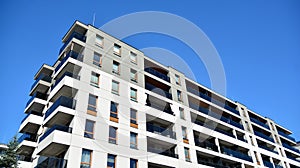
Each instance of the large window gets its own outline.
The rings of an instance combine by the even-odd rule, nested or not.
[[[107,168],[115,168],[116,166],[116,155],[108,154],[107,161]]]
[[[104,42],[104,38],[98,35],[96,35],[95,45],[99,46],[99,47],[103,48]]]
[[[93,62],[93,64],[99,67],[101,67],[102,61],[102,55],[97,53],[94,53]]]
[[[112,83],[112,93],[119,94],[119,82],[113,80]]]
[[[110,111],[110,117],[117,118],[118,118],[118,103],[112,102],[111,100],[111,105],[110,109],[111,113]]]
[[[185,146],[184,150],[185,156],[185,160],[189,162],[190,162],[190,155],[189,148],[186,148]]]
[[[118,55],[119,57],[121,54],[121,46],[117,44],[114,44],[114,46],[113,50],[114,54]]]
[[[99,83],[100,79],[99,81],[100,75],[94,72],[91,73],[91,78],[90,83],[92,86],[99,87]]]
[[[92,152],[91,150],[83,149],[82,148],[82,152],[81,161],[80,168],[90,168],[91,166],[91,160]]]
[[[134,101],[137,101],[137,90],[133,88],[130,88],[130,99]]]
[[[94,136],[94,126],[95,122],[90,120],[86,120],[85,127],[84,137],[91,138],[95,137]]]
[[[130,69],[130,77],[131,81],[137,82],[137,71],[133,69]]]
[[[135,64],[137,64],[137,55],[135,53],[131,52],[130,53],[130,61]]]
[[[97,109],[97,101],[98,97],[94,95],[90,94],[89,95],[88,106],[87,111],[88,109],[88,114],[95,115],[96,115]]]
[[[116,61],[113,61],[113,68],[112,72],[116,74],[120,74],[120,63]]]
[[[117,144],[117,128],[115,127],[109,126],[109,143],[116,144]]]
[[[130,109],[130,123],[137,125],[137,110],[134,109]]]
[[[130,159],[130,168],[138,168],[138,165],[137,167],[138,161],[135,159]]]
[[[137,149],[137,134],[132,132],[130,132],[130,148],[135,149]]]

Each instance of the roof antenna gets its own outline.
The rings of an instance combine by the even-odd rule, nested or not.
[[[95,21],[96,17],[96,14],[94,12],[92,25],[94,26]]]

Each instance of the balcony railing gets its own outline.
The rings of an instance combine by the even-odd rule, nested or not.
[[[51,83],[52,78],[51,77],[47,75],[42,73],[42,75],[41,73],[32,85],[31,88],[32,90],[35,86],[40,80],[45,81]]]
[[[300,153],[300,151],[297,149],[285,143],[282,143],[282,144],[284,147],[289,149],[295,152]]]
[[[244,129],[242,124],[239,123],[234,121],[233,120],[220,115],[210,110],[196,105],[191,103],[190,106],[190,108],[192,108],[200,112],[215,118],[220,120],[233,126],[234,126],[243,130]]]
[[[48,157],[44,156],[40,156],[39,161],[39,162],[36,167],[37,168],[66,168],[67,166],[67,160],[63,159],[64,158]]]
[[[200,164],[209,166],[219,168],[228,168],[228,165],[221,163],[223,162],[217,161],[217,162],[213,160],[209,159],[210,160],[205,160],[199,157],[198,158],[198,163]]]
[[[80,80],[80,76],[78,75],[76,75],[70,72],[65,72],[60,78],[56,80],[54,84],[51,86],[51,90],[53,90],[64,77],[67,76],[75,79]]]
[[[229,149],[225,147],[222,147],[221,149],[223,153],[227,154],[228,155],[236,157],[247,161],[252,162],[252,160],[251,156],[248,155],[238,151]]]
[[[45,119],[54,111],[55,111],[56,108],[60,106],[66,107],[71,109],[75,109],[76,105],[76,101],[75,99],[63,96],[62,96],[58,98],[46,112],[45,115]]]
[[[262,138],[272,142],[274,143],[274,139],[258,131],[254,131],[254,134]]]
[[[268,125],[262,122],[257,119],[250,117],[250,120],[255,123],[265,128],[270,129]]]
[[[259,147],[263,149],[267,150],[276,154],[278,154],[278,152],[273,150],[268,147],[264,145],[258,144]]]
[[[169,150],[163,150],[155,148],[148,146],[147,147],[147,151],[150,152],[163,155],[166,156],[176,158],[178,158],[178,155],[173,152]]]
[[[172,115],[174,115],[174,113],[171,108],[167,103],[163,106],[164,105],[160,105],[153,102],[148,102],[146,105],[156,109],[160,111],[162,111]]]
[[[22,123],[31,115],[42,116],[44,115],[40,112],[34,111],[33,110],[29,112],[24,118],[21,122]]]
[[[81,34],[77,32],[73,32],[66,42],[65,42],[61,48],[60,47],[59,54],[65,49],[65,48],[72,39],[75,38],[83,42],[86,42],[86,36]]]
[[[39,92],[35,92],[28,101],[26,105],[26,107],[32,102],[34,98],[38,98],[44,100],[46,100],[48,96],[49,95]]]
[[[273,164],[271,162],[267,161],[263,161],[264,166],[268,167],[269,168],[274,168]]]
[[[218,147],[213,143],[207,141],[201,142],[197,139],[195,139],[195,145],[200,147],[212,150],[218,152]]]
[[[237,134],[237,139],[239,140],[247,143],[247,140],[242,136],[238,136]]]
[[[18,139],[18,143],[20,143],[25,140],[32,141],[32,142],[36,142],[37,140],[36,136],[31,135],[26,133],[22,134]]]
[[[39,142],[43,141],[44,139],[54,131],[56,130],[69,133],[72,133],[72,128],[70,127],[58,125],[54,125],[54,126],[50,128],[40,137]]]
[[[283,166],[277,165],[275,165],[275,168],[283,168]]]
[[[55,68],[55,72],[57,72],[60,68],[66,61],[67,59],[71,57],[72,58],[78,60],[82,62],[83,60],[83,55],[71,50],[71,51],[68,52],[66,56],[62,59],[58,66]]]
[[[295,138],[291,137],[291,136],[284,133],[285,132],[278,131],[278,134],[285,137],[286,138],[292,140],[293,142],[297,142],[295,140]]]
[[[231,137],[235,138],[235,137],[232,132],[228,132],[220,129],[216,127],[217,128],[211,128],[211,126],[206,124],[205,124],[201,121],[196,120],[196,121],[193,122],[198,125],[203,126],[210,129],[218,132]]]
[[[155,76],[164,80],[168,82],[170,82],[170,78],[166,75],[152,68],[145,68],[145,71]]]
[[[300,160],[298,160],[294,157],[289,155],[287,155],[287,159],[288,158],[295,161],[300,162]]]
[[[172,94],[160,88],[148,83],[146,83],[145,86],[146,89],[162,96],[172,100]]]
[[[209,96],[193,88],[189,87],[187,87],[187,91],[194,94],[195,95],[200,97],[206,100],[215,104],[232,112],[238,115],[240,115],[239,111],[231,107],[224,103],[212,98]]]
[[[169,137],[173,139],[176,139],[176,133],[174,131],[170,130],[172,128],[165,128],[153,125],[152,123],[148,123],[146,124],[147,128],[147,131],[158,134],[164,136]]]

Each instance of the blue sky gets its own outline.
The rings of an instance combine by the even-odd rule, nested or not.
[[[224,65],[227,82],[227,96],[244,104],[254,111],[273,120],[294,132],[293,136],[300,141],[299,120],[300,116],[298,95],[300,94],[300,80],[299,76],[300,68],[300,1],[296,0],[252,0],[242,1],[238,0],[180,1],[135,1],[122,1],[118,0],[101,3],[97,1],[40,1],[35,0],[31,1],[0,1],[0,17],[1,23],[0,30],[1,38],[0,45],[1,53],[0,70],[1,84],[0,91],[1,95],[0,100],[2,118],[0,120],[0,142],[7,142],[13,135],[17,133],[20,122],[25,115],[23,113],[25,105],[29,98],[28,94],[36,72],[43,63],[53,64],[57,58],[58,51],[62,44],[61,39],[74,21],[79,20],[85,23],[92,23],[93,14],[96,13],[95,27],[99,27],[113,19],[129,13],[143,11],[160,11],[172,13],[188,19],[202,29],[210,39],[218,51]],[[137,48],[154,47],[164,48],[175,53],[188,63],[196,75],[198,82],[210,87],[209,77],[203,64],[198,60],[193,60],[195,54],[190,48],[174,38],[154,33],[146,33],[129,37],[123,40]]]

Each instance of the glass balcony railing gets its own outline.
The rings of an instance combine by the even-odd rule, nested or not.
[[[215,104],[232,112],[238,115],[240,115],[239,111],[235,109],[234,108],[229,106],[223,102],[217,101],[219,100],[214,99],[207,95],[195,89],[188,87],[187,86],[187,91],[194,94],[195,95],[200,97],[206,100]]]
[[[300,151],[297,149],[285,143],[282,143],[282,144],[284,147],[289,149],[300,154]]]
[[[36,167],[37,168],[66,168],[67,166],[67,160],[63,159],[64,158],[48,157],[44,156],[40,156],[39,159],[38,163]]]
[[[300,162],[300,160],[299,160],[292,156],[288,155],[287,154],[287,158],[288,158],[295,161]]]
[[[153,108],[157,109],[157,110],[165,112],[169,114],[174,115],[174,113],[171,108],[169,104],[168,104],[166,101],[164,105],[161,105],[154,102],[150,102],[147,98],[146,102],[148,103],[146,105]]]
[[[239,140],[247,143],[247,140],[242,136],[238,136],[237,134],[237,139]]]
[[[252,162],[252,160],[251,156],[248,155],[238,151],[229,149],[230,148],[223,147],[222,146],[221,151],[225,154],[239,158],[247,161]]]
[[[203,126],[210,129],[223,134],[231,137],[235,138],[235,137],[232,132],[228,132],[220,129],[216,127],[217,128],[213,128],[209,125],[208,125],[201,121],[196,120],[196,121],[193,122],[198,125]]]
[[[233,120],[220,115],[210,110],[196,105],[191,103],[190,106],[190,108],[194,108],[193,109],[205,114],[213,117],[222,121],[238,128],[242,129],[242,130],[244,129],[243,125],[237,122],[233,121]]]
[[[60,47],[59,54],[65,49],[65,48],[73,38],[75,38],[83,42],[86,42],[86,36],[77,32],[73,32],[66,42],[65,42],[61,48]]]
[[[78,75],[76,75],[70,72],[65,72],[60,78],[56,80],[54,84],[51,86],[51,90],[52,90],[58,85],[61,80],[63,80],[64,77],[67,76],[75,79],[80,80],[80,76]]]
[[[36,136],[31,135],[26,133],[22,134],[18,139],[18,143],[20,143],[25,140],[32,141],[32,142],[36,142],[37,140]]]
[[[217,161],[217,162],[213,160],[209,159],[205,159],[198,157],[198,163],[200,164],[209,166],[219,168],[228,168],[229,166],[225,164],[221,163],[223,162]]]
[[[38,98],[43,100],[47,100],[48,96],[49,95],[39,92],[35,92],[31,97],[26,104],[26,107],[32,102],[34,98]]]
[[[33,84],[32,83],[31,90],[32,90],[40,80],[45,81],[51,83],[52,78],[51,77],[47,75],[42,73],[43,74],[40,74]]]
[[[146,82],[145,87],[146,89],[162,96],[172,100],[172,94],[155,86],[151,84],[147,83]]]
[[[83,60],[83,55],[71,50],[71,51],[68,52],[66,56],[62,59],[58,66],[55,68],[55,72],[57,72],[60,68],[66,61],[67,59],[71,57],[72,58],[78,60],[82,62]]]
[[[250,120],[255,123],[265,128],[270,129],[268,125],[262,122],[257,119],[250,117]]]
[[[285,132],[278,131],[278,134],[285,137],[286,138],[292,140],[294,142],[296,142],[295,138],[291,137],[291,136],[284,133]]]
[[[262,138],[272,142],[274,143],[274,139],[258,131],[254,131],[254,134]]]
[[[168,82],[170,82],[170,78],[166,75],[152,68],[145,68],[145,71],[155,76]]]
[[[150,152],[163,155],[166,156],[176,158],[178,158],[178,155],[173,152],[169,150],[164,150],[155,148],[148,146],[147,147],[147,151]]]
[[[264,145],[258,144],[259,147],[263,149],[267,150],[276,154],[278,154],[278,152],[273,150],[268,147]]]
[[[176,139],[176,133],[174,131],[170,130],[172,128],[165,128],[157,126],[151,123],[147,123],[146,125],[147,127],[147,131],[158,134],[164,136],[169,137],[173,139]]]
[[[54,111],[55,111],[56,108],[60,106],[66,107],[71,109],[75,109],[76,105],[76,101],[75,99],[63,96],[62,96],[58,98],[46,112],[45,115],[45,119]]]
[[[204,148],[218,152],[218,147],[213,143],[207,141],[201,142],[197,139],[195,139],[195,145],[200,147]]]
[[[268,167],[269,168],[274,168],[273,164],[271,162],[267,161],[263,161],[264,166]]]
[[[275,165],[275,168],[283,168],[283,166],[277,165]]]
[[[44,139],[54,131],[56,130],[69,133],[72,133],[72,128],[70,127],[58,125],[54,125],[54,126],[50,128],[40,137],[39,142],[43,141]]]
[[[22,123],[31,115],[42,116],[44,115],[40,112],[34,111],[33,110],[29,112],[24,118],[21,122]]]

